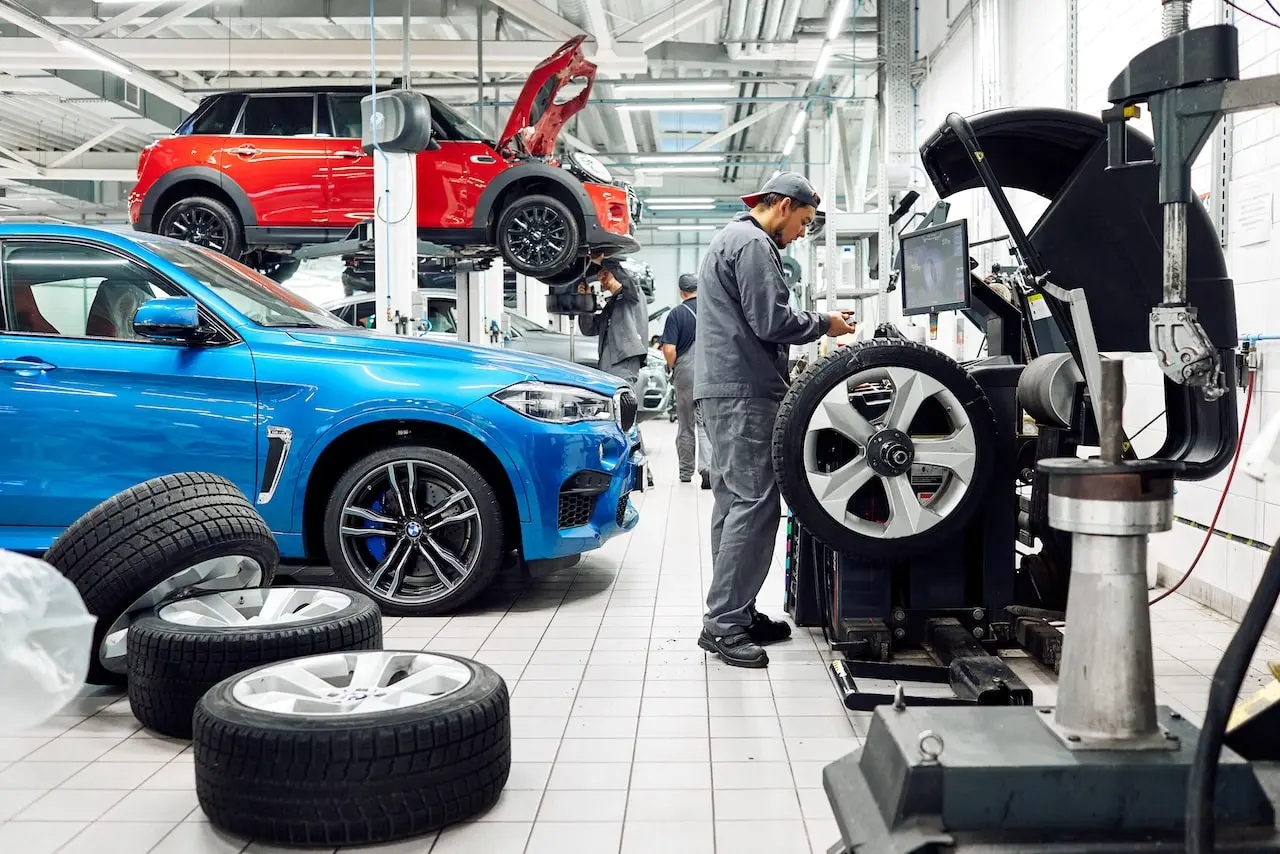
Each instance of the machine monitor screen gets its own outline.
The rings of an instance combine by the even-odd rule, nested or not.
[[[910,232],[901,238],[902,264],[901,286],[904,315],[916,315],[968,308],[971,294],[969,253],[966,220],[961,220]]]

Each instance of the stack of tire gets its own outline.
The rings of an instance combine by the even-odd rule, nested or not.
[[[382,616],[370,598],[351,590],[321,587],[271,587],[280,560],[277,545],[265,521],[235,485],[215,474],[187,473],[155,478],[105,500],[68,528],[43,558],[75,584],[88,610],[97,618],[88,681],[100,685],[126,685],[132,711],[145,728],[166,736],[192,739],[198,800],[213,825],[265,844],[336,847],[382,843],[426,834],[481,812],[496,802],[511,769],[509,703],[506,685],[494,671],[474,661],[437,653],[383,650]]]

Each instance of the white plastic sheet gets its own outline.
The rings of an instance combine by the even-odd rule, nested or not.
[[[90,659],[95,618],[88,613],[76,587],[57,570],[40,560],[0,550],[0,736],[18,732],[41,724],[75,697],[84,684]]]

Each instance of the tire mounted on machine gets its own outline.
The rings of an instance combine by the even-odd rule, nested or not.
[[[508,689],[496,671],[462,657],[426,652],[361,652],[318,656],[264,666],[220,682],[199,701],[194,717],[193,747],[198,801],[213,824],[230,833],[274,845],[327,847],[378,844],[426,834],[476,815],[496,802],[509,774],[512,757]]]
[[[276,587],[207,594],[178,600],[135,622],[128,631],[128,694],[133,715],[149,730],[175,738],[191,738],[192,714],[201,696],[219,681],[261,665],[330,652],[382,649],[383,639],[381,614],[372,600],[356,591],[309,587]]]
[[[97,617],[87,682],[102,685],[124,684],[126,675],[126,632],[131,622],[169,601],[198,592],[233,590],[270,585],[279,562],[279,550],[268,525],[240,490],[227,479],[208,473],[181,473],[154,478],[111,497],[81,516],[56,540],[43,559],[74,583],[90,613]]]
[[[899,558],[937,548],[967,525],[986,499],[997,449],[996,423],[986,394],[959,364],[933,348],[905,341],[877,339],[842,348],[813,366],[792,385],[781,405],[773,438],[773,461],[781,493],[798,523],[834,550],[870,558]],[[920,477],[938,475],[942,477],[938,490],[921,498]]]

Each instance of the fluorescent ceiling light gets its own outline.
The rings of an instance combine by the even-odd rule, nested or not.
[[[696,225],[691,224],[687,225],[665,225],[655,226],[658,231],[705,231],[714,230],[719,226],[711,225]]]
[[[726,104],[714,103],[671,103],[655,101],[651,102],[640,101],[631,104],[619,105],[615,108],[620,112],[660,111],[665,112],[707,112],[722,111],[726,108]]]
[[[133,72],[128,67],[78,42],[64,38],[57,41],[58,49],[74,52],[89,58],[106,70],[111,72],[121,77],[127,77]]]
[[[647,83],[621,84],[614,86],[614,93],[618,96],[654,94],[655,92],[685,94],[704,94],[728,92],[733,91],[736,87],[733,83],[678,81],[655,81]]]
[[[803,109],[796,115],[791,132],[793,136],[799,133],[804,126],[807,120],[807,110]]]
[[[660,166],[658,167],[642,167],[637,170],[648,174],[678,173],[695,174],[706,174],[715,173],[720,171],[720,167],[714,166]]]
[[[716,205],[712,204],[708,205],[678,205],[673,204],[669,205],[651,205],[647,208],[652,211],[712,211],[716,210]]]
[[[676,154],[657,156],[642,156],[634,158],[634,163],[645,164],[678,164],[719,163],[724,160],[723,155],[684,155],[677,153]]]
[[[793,133],[787,140],[782,150],[782,157],[789,157],[794,149],[798,137]]]
[[[651,197],[645,200],[645,205],[682,204],[714,204],[717,199],[710,197]]]
[[[813,79],[818,80],[824,76],[830,60],[833,49],[831,42],[825,42],[822,48],[814,70]]]
[[[827,32],[827,40],[833,40],[839,34],[849,10],[849,0],[838,0],[834,8]]]

